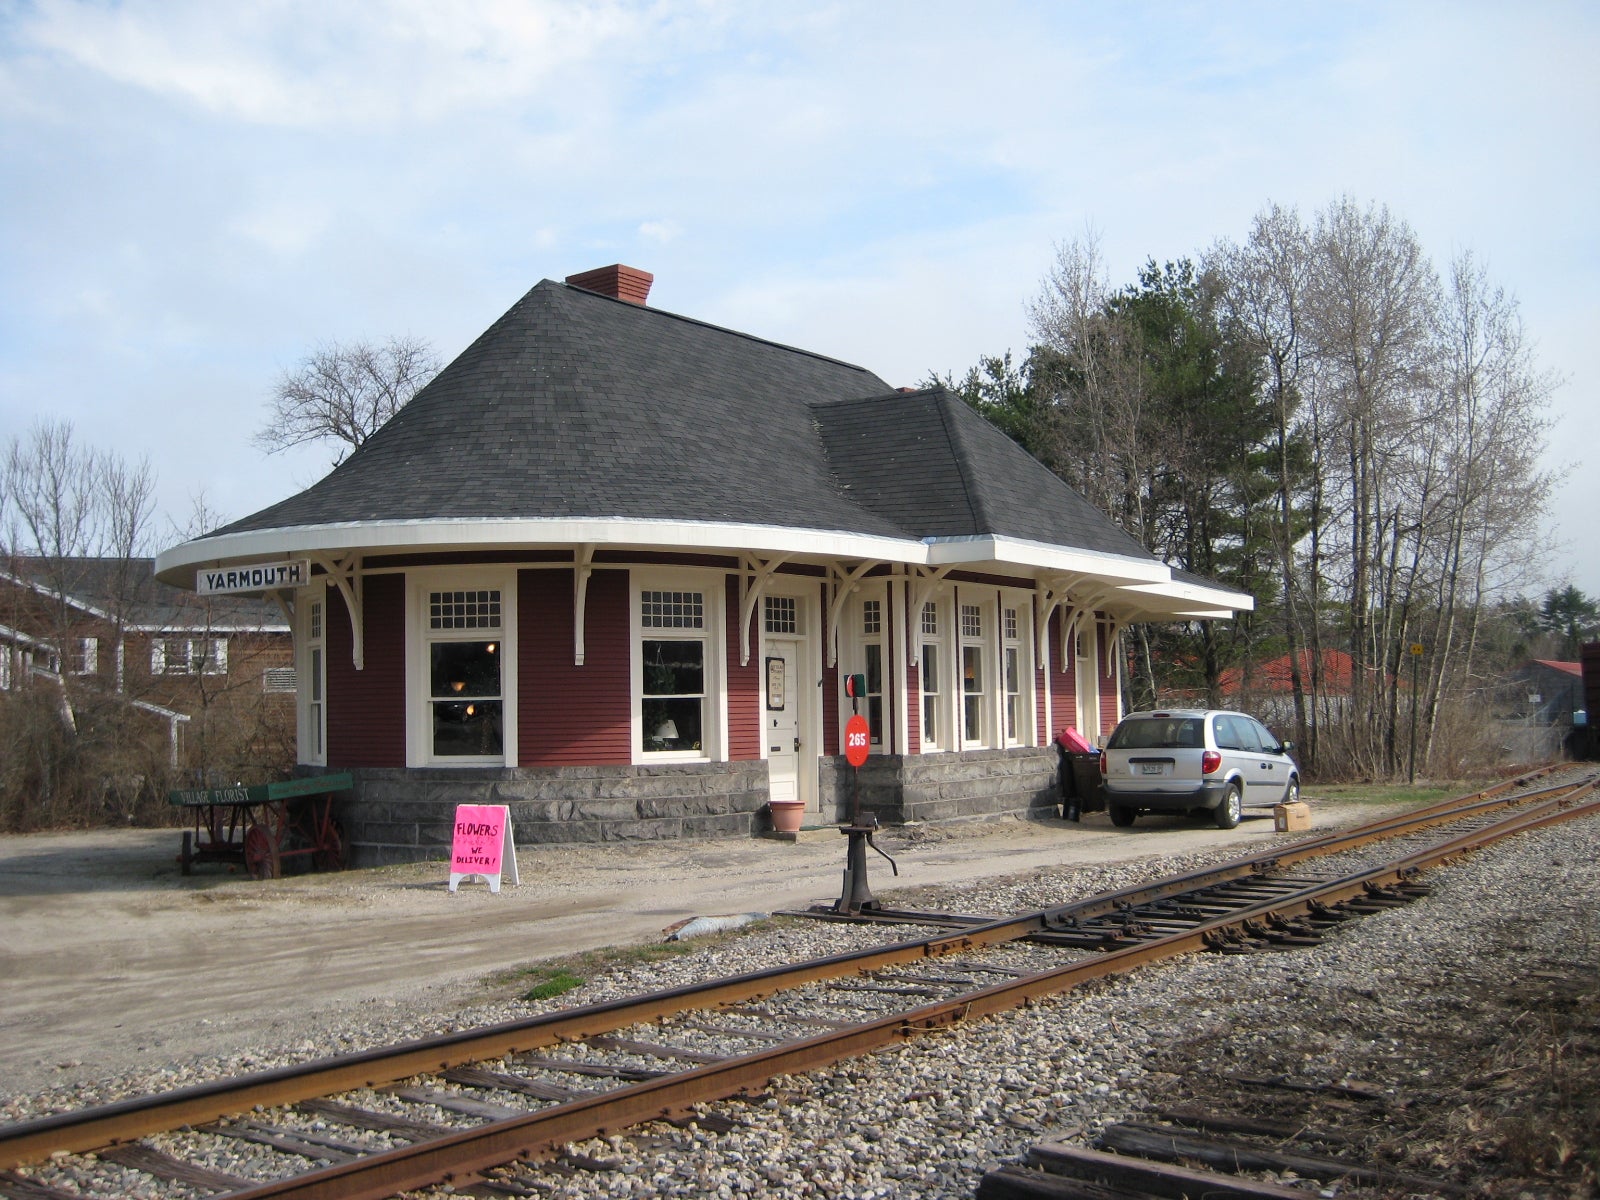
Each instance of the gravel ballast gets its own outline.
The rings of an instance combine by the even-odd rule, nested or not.
[[[742,1124],[728,1133],[660,1126],[574,1147],[579,1155],[623,1169],[539,1174],[539,1195],[563,1196],[969,1197],[985,1173],[1054,1137],[1087,1147],[1106,1125],[1185,1099],[1216,1103],[1216,1080],[1232,1074],[1274,1075],[1311,1083],[1358,1082],[1383,1094],[1385,1116],[1357,1142],[1360,1154],[1419,1176],[1447,1179],[1488,1197],[1578,1197],[1594,1195],[1597,980],[1600,975],[1600,819],[1590,818],[1519,836],[1430,874],[1431,894],[1405,907],[1347,922],[1319,946],[1252,956],[1192,955],[804,1077],[778,1079],[761,1097],[717,1109]],[[620,962],[554,1001],[479,1004],[446,1016],[370,1006],[310,1029],[291,1042],[11,1098],[0,1115],[6,1122],[249,1070],[681,984],[885,940],[880,930],[783,919],[749,932],[717,936],[679,956]],[[953,889],[923,888],[893,897],[897,905],[1000,914],[1044,907],[1236,855],[1235,850],[1150,862],[1039,870]],[[38,1170],[43,1181],[118,1196],[132,1177],[111,1165],[69,1159]],[[216,1139],[205,1160],[217,1170],[246,1172],[264,1152]],[[998,952],[1018,969],[1040,969],[1051,959],[1037,948],[1018,946]],[[840,1018],[875,1011],[877,1001],[833,996]],[[1308,1195],[1412,1195],[1316,1184]],[[428,1119],[460,1123],[460,1117],[438,1109]],[[143,1195],[189,1195],[172,1185]]]

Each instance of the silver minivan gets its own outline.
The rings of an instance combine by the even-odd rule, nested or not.
[[[1238,825],[1244,805],[1268,806],[1299,800],[1299,769],[1289,754],[1293,744],[1280,742],[1262,723],[1245,714],[1223,710],[1163,710],[1128,714],[1111,734],[1100,757],[1102,788],[1113,825],[1130,826],[1141,812],[1209,811],[1220,828],[1231,829]]]

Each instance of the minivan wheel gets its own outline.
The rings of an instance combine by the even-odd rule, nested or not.
[[[1109,803],[1108,808],[1109,819],[1114,826],[1121,827],[1127,827],[1133,825],[1138,811],[1134,807],[1115,803]]]
[[[1300,787],[1298,777],[1291,777],[1283,801],[1284,804],[1292,804],[1298,802],[1300,798]]]
[[[1234,829],[1239,823],[1242,816],[1242,793],[1237,783],[1230,783],[1222,800],[1214,811],[1214,819],[1217,826],[1223,829]]]

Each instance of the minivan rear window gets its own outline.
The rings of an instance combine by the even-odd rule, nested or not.
[[[1158,717],[1123,721],[1106,744],[1108,749],[1171,749],[1204,747],[1201,718]]]

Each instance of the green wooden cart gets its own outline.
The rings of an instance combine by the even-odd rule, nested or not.
[[[169,803],[193,811],[193,829],[184,832],[179,860],[183,875],[190,874],[195,863],[215,862],[242,865],[252,878],[267,879],[282,875],[284,859],[306,856],[317,870],[340,870],[345,865],[346,845],[342,827],[332,813],[334,795],[350,790],[353,781],[347,772],[257,785],[204,789],[182,789],[169,792]]]

